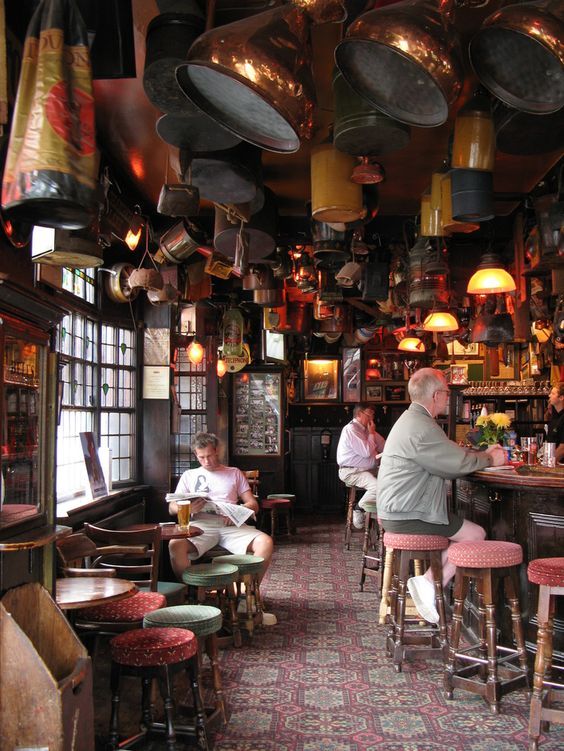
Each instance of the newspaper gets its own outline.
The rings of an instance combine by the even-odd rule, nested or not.
[[[239,527],[249,519],[254,514],[253,510],[244,506],[230,503],[212,500],[208,495],[200,493],[168,493],[164,499],[168,502],[175,502],[185,500],[205,499],[206,503],[202,510],[203,512],[221,515],[230,519],[235,526]]]

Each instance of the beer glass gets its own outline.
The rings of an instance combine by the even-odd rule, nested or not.
[[[537,456],[537,445],[535,437],[521,437],[521,447],[523,455],[523,460],[529,465],[535,465]]]
[[[556,448],[556,444],[549,442],[545,442],[543,446],[543,465],[550,468],[554,468],[556,465],[555,452]]]
[[[178,500],[177,503],[177,509],[178,523],[179,529],[185,531],[189,530],[190,526],[191,502],[190,500]]]

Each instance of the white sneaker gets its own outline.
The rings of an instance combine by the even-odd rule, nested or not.
[[[422,575],[408,579],[407,584],[407,588],[412,598],[419,615],[426,621],[433,623],[439,623],[439,615],[435,605],[435,590],[434,585],[429,579]]]
[[[353,509],[353,518],[352,522],[354,528],[359,529],[364,529],[364,512],[359,509]]]
[[[262,625],[265,626],[273,626],[277,624],[277,619],[276,614],[263,612],[262,615]]]

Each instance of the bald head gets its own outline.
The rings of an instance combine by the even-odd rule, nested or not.
[[[449,389],[445,377],[442,371],[432,368],[421,368],[414,373],[411,377],[408,384],[408,390],[411,400],[427,406],[433,399],[434,393],[441,389]]]

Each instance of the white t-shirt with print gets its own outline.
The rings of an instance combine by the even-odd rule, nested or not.
[[[201,493],[209,496],[212,500],[236,504],[240,496],[250,488],[248,481],[242,471],[235,467],[221,465],[216,470],[210,471],[201,467],[185,471],[180,479],[175,492],[180,493]],[[210,515],[203,513],[194,515],[202,519]]]

